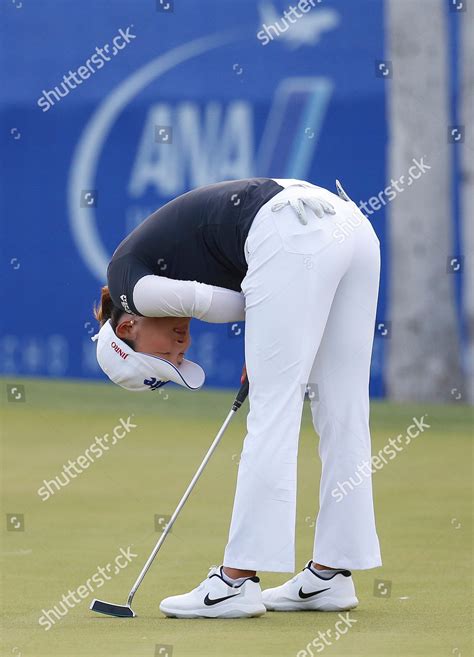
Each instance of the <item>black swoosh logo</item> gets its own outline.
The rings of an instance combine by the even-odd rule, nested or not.
[[[211,606],[219,603],[231,598],[236,597],[241,594],[238,593],[236,594],[235,594],[219,598],[213,599],[210,598],[208,593],[206,596],[204,600],[204,604],[208,606]]]
[[[310,598],[323,592],[330,590],[329,588],[323,589],[308,593],[304,593],[301,586],[298,594],[301,599],[305,599]]]

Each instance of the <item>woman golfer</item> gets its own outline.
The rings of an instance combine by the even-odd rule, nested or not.
[[[257,617],[267,610],[348,610],[358,605],[350,570],[375,568],[382,564],[374,517],[371,480],[368,384],[379,280],[379,242],[370,224],[337,182],[338,195],[304,181],[253,178],[208,185],[181,195],[152,214],[119,245],[108,267],[108,287],[104,287],[96,315],[101,325],[97,343],[98,362],[111,380],[129,390],[153,390],[171,381],[195,390],[205,382],[203,369],[184,357],[190,343],[189,324],[192,317],[208,322],[233,322],[246,319],[245,357],[250,389],[246,436],[240,461],[229,537],[221,567],[212,569],[206,579],[191,592],[166,598],[159,607],[169,617]],[[295,572],[295,528],[298,442],[304,397],[308,389],[314,426],[320,437],[319,449],[322,465],[320,500],[312,558],[303,570],[283,585],[262,591],[256,571]],[[362,465],[369,467],[361,477]]]

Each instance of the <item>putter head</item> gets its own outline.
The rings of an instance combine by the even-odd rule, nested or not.
[[[136,615],[129,605],[118,605],[96,599],[94,599],[91,604],[90,607],[91,610],[105,615],[117,617],[135,617]]]

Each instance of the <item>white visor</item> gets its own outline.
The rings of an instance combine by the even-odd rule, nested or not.
[[[101,368],[113,382],[130,391],[138,391],[155,390],[170,381],[193,390],[200,388],[203,384],[205,379],[205,373],[199,365],[189,360],[184,359],[180,366],[176,366],[162,358],[148,354],[136,352],[116,335],[109,321],[107,321],[96,335],[90,339],[97,342],[97,360]]]

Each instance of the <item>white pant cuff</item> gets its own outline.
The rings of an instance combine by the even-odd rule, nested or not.
[[[225,556],[223,564],[226,568],[234,568],[242,570],[254,570],[260,572],[270,572],[295,573],[295,564],[276,562],[272,562],[266,561],[264,562],[235,559]]]
[[[313,557],[312,562],[328,566],[335,569],[359,570],[363,570],[375,568],[382,566],[382,561],[380,556],[363,559],[334,559],[334,557],[318,555]]]

